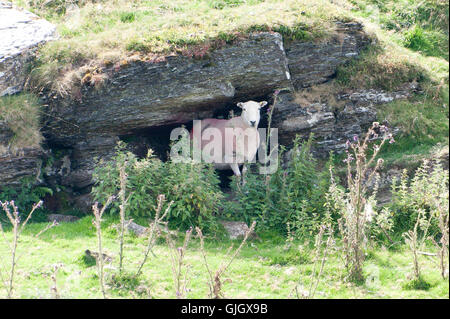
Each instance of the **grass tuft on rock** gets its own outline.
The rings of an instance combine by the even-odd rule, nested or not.
[[[0,130],[2,122],[6,124],[6,128],[10,130],[12,134],[8,134],[9,138],[0,145],[0,155],[2,152],[10,151],[14,152],[19,149],[28,148],[34,148],[39,147],[43,138],[40,132],[40,104],[39,100],[35,95],[27,93],[0,97]]]

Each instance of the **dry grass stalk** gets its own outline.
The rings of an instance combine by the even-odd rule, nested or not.
[[[60,224],[59,223],[55,221],[54,221],[50,224],[49,224],[42,230],[37,234],[36,233],[35,238],[37,238],[42,234],[51,228],[56,226]]]
[[[319,232],[318,236],[316,238],[316,244],[315,242],[316,251],[313,270],[311,274],[311,282],[309,290],[308,298],[314,298],[317,288],[322,277],[324,267],[327,259],[328,253],[333,241],[333,229],[329,226],[321,226]],[[328,237],[325,243],[325,246],[322,253],[323,237],[326,230],[328,230]],[[319,264],[320,260],[320,267],[317,273],[316,268]],[[320,258],[321,252],[322,254],[322,258]]]
[[[176,295],[176,299],[182,299],[186,298],[187,291],[187,287],[189,282],[188,271],[189,273],[189,267],[185,262],[185,258],[187,250],[188,245],[190,241],[192,233],[192,229],[187,230],[185,238],[182,247],[176,247],[175,240],[172,238],[166,222],[166,240],[169,248],[169,252],[174,283]]]
[[[196,226],[196,232],[200,239],[201,249],[202,254],[205,266],[208,272],[209,276],[209,281],[208,285],[210,289],[210,293],[209,298],[220,299],[224,297],[224,295],[222,291],[223,281],[221,277],[226,271],[230,266],[243,247],[251,233],[255,230],[256,222],[253,222],[252,224],[245,234],[243,239],[241,243],[230,258],[227,263],[222,263],[217,270],[214,275],[207,261],[206,254],[204,247],[204,237],[200,228]],[[232,249],[232,246],[228,250],[226,255],[228,256]]]
[[[301,289],[299,292],[299,287],[302,287],[300,277],[299,282],[294,289],[296,294],[297,298],[302,299],[313,299],[317,290],[317,288],[322,278],[323,273],[329,252],[333,245],[334,241],[333,234],[333,228],[329,225],[321,225],[315,239],[314,260],[313,268],[310,277],[310,284],[308,290]],[[324,240],[324,235],[328,236],[325,242]]]
[[[58,270],[63,266],[60,264],[54,265],[53,272],[51,276],[52,284],[51,291],[55,299],[60,299],[60,295],[58,290],[57,287],[57,280],[56,278]]]
[[[148,235],[148,238],[146,250],[144,254],[144,257],[134,277],[140,276],[142,269],[146,262],[148,258],[149,253],[151,252],[154,245],[157,238],[154,234],[158,235],[160,233],[159,226],[163,224],[164,219],[168,213],[173,202],[172,200],[168,205],[162,216],[161,215],[162,208],[165,201],[165,196],[161,194],[158,197],[158,202],[154,220],[153,221],[150,226],[150,231]]]
[[[119,250],[119,273],[121,273],[123,268],[123,249],[124,243],[125,221],[125,216],[126,206],[131,194],[125,199],[126,193],[126,188],[128,175],[125,171],[126,163],[119,166],[119,170],[120,186],[119,196],[120,202],[119,208],[120,220],[120,227]]]
[[[18,258],[17,253],[17,249],[19,242],[20,236],[24,229],[26,225],[32,216],[36,209],[40,208],[44,201],[40,201],[34,204],[30,212],[26,218],[22,223],[21,221],[20,214],[18,208],[13,201],[7,202],[0,202],[0,204],[7,217],[9,221],[13,227],[12,231],[13,237],[11,241],[7,239],[5,234],[1,222],[0,225],[0,230],[2,233],[5,242],[10,249],[11,257],[10,268],[8,277],[5,281],[2,274],[2,279],[6,288],[7,298],[12,298],[14,288],[15,270],[16,272]],[[56,223],[47,226],[43,231],[39,232],[36,236],[37,237],[44,232],[52,227],[56,225]]]
[[[97,266],[100,286],[102,293],[103,297],[106,298],[106,291],[104,281],[104,265],[102,245],[102,240],[101,223],[104,212],[109,205],[112,201],[114,197],[109,196],[105,205],[99,210],[97,201],[92,207],[95,218],[93,221],[93,223],[96,228],[98,251]]]

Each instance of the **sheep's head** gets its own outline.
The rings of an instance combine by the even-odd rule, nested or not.
[[[242,110],[241,116],[245,123],[249,125],[250,127],[254,127],[257,128],[259,124],[260,118],[260,109],[266,105],[267,105],[267,101],[258,102],[252,101],[249,101],[245,102],[241,102],[237,103],[237,106],[241,108]]]

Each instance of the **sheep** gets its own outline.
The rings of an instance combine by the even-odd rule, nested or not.
[[[236,103],[242,110],[241,115],[230,119],[217,119],[209,118],[199,121],[195,121],[191,136],[194,142],[194,149],[200,149],[204,161],[214,163],[215,168],[221,170],[232,169],[234,175],[240,177],[245,174],[247,168],[244,164],[241,173],[239,165],[254,161],[260,144],[260,138],[258,128],[260,117],[260,109],[268,103],[265,101],[259,102],[251,101]]]

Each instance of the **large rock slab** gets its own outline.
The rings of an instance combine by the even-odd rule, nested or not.
[[[92,185],[92,173],[96,165],[100,159],[107,161],[114,155],[115,150],[118,140],[118,138],[114,136],[103,136],[99,135],[87,140],[83,140],[74,145],[72,153],[70,167],[73,169],[67,174],[62,176],[61,185],[71,187],[78,190],[86,187]]]
[[[24,69],[27,63],[33,59],[35,51],[39,45],[55,38],[56,34],[56,29],[54,25],[30,12],[16,8],[11,3],[0,1],[0,96],[17,93],[22,91],[26,78]]]
[[[291,86],[289,73],[281,35],[276,33],[261,33],[248,36],[249,38],[216,50],[207,57],[198,59],[181,56],[169,56],[162,62],[133,61],[121,67],[112,67],[107,70],[108,78],[99,90],[84,85],[80,101],[69,98],[53,98],[49,100],[50,106],[45,133],[50,140],[71,147],[77,140],[84,140],[98,134],[115,136],[129,134],[138,129],[188,122],[213,115],[214,111],[223,108],[225,104],[267,96],[277,88]]]
[[[323,42],[285,42],[279,33],[258,33],[233,44],[217,49],[204,58],[197,59],[180,56],[171,56],[160,62],[132,61],[103,70],[106,79],[100,89],[85,85],[76,99],[69,97],[48,96],[47,103],[49,104],[44,132],[49,141],[72,149],[71,172],[62,178],[61,184],[79,191],[93,184],[91,177],[96,158],[107,159],[111,157],[118,136],[129,135],[139,136],[142,129],[187,123],[193,120],[213,116],[215,112],[242,100],[257,99],[266,99],[278,88],[301,88],[328,81],[334,74],[338,66],[357,56],[369,41],[359,23],[337,23],[335,34]],[[325,151],[335,148],[334,135],[340,129],[335,127],[337,119],[330,105],[316,105],[301,107],[295,103],[293,95],[285,94],[274,116],[274,127],[278,127],[281,142],[288,145],[298,133],[306,137],[313,131],[323,143]],[[356,126],[350,130],[346,128],[345,136],[358,130]],[[369,112],[372,120],[374,112]]]
[[[244,238],[247,233],[250,229],[246,223],[245,222],[233,221],[223,221],[219,222],[224,226],[225,229],[228,234],[230,239],[233,239]],[[249,234],[252,235],[254,234]]]
[[[71,215],[53,214],[51,214],[47,216],[47,220],[50,222],[51,222],[62,223],[60,222],[68,223],[75,222],[79,220],[79,217]]]

